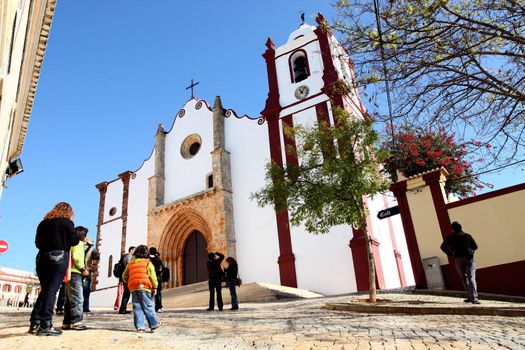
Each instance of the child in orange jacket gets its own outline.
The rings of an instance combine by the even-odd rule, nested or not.
[[[122,279],[127,284],[132,296],[132,300],[134,313],[134,326],[138,332],[145,332],[145,326],[144,318],[145,317],[152,332],[157,329],[163,324],[157,320],[152,299],[158,286],[158,282],[153,264],[149,260],[149,252],[148,247],[144,245],[139,245],[135,250],[132,259],[128,264],[123,274]]]

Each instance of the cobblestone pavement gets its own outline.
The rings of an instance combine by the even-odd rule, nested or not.
[[[203,309],[170,310],[159,315],[164,326],[154,333],[137,334],[133,328],[132,314],[120,315],[108,310],[95,311],[94,316],[87,318],[85,323],[91,328],[86,331],[65,331],[61,337],[35,337],[27,334],[29,310],[0,309],[0,343],[2,349],[149,349],[360,349],[525,349],[525,317],[434,315],[367,314],[326,310],[321,307],[327,302],[350,302],[349,297],[340,297],[283,302],[241,304],[240,311],[207,312]],[[410,304],[425,298],[427,303],[455,305],[465,307],[459,298],[410,296]],[[61,318],[54,321],[59,327]],[[491,302],[501,306],[505,303]]]

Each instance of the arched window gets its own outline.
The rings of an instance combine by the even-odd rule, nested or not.
[[[289,63],[290,67],[290,71],[292,82],[295,83],[302,81],[306,79],[310,76],[310,72],[308,63],[308,59],[305,50],[299,50],[290,55]]]
[[[112,277],[113,258],[113,256],[111,255],[109,256],[108,267],[108,277]]]

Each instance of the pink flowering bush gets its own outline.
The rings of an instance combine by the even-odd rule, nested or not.
[[[477,176],[473,175],[473,169],[470,162],[466,160],[467,150],[466,144],[455,142],[453,134],[449,134],[442,128],[436,131],[428,130],[417,127],[400,127],[394,134],[394,143],[391,139],[382,143],[382,149],[388,155],[384,162],[385,169],[388,173],[393,174],[398,171],[408,177],[442,167],[446,168],[449,174],[445,187],[446,192],[455,194],[461,197],[475,196],[475,190],[483,188],[483,184]]]

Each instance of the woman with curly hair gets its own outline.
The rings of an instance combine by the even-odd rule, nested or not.
[[[74,215],[73,210],[69,204],[64,202],[60,202],[53,207],[44,217],[37,228],[35,244],[39,251],[36,257],[36,270],[41,286],[41,290],[33,309],[30,320],[31,324],[28,332],[42,336],[54,336],[59,335],[63,332],[54,328],[52,324],[53,309],[57,292],[65,276],[68,266],[70,249],[79,243],[79,238],[73,224]]]

